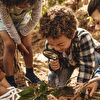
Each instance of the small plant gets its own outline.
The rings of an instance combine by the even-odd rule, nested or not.
[[[80,86],[79,92],[78,90],[76,94],[74,94],[75,92],[76,91],[72,88],[74,87],[68,86],[67,85],[62,87],[57,87],[53,88],[49,87],[43,80],[40,84],[33,85],[24,89],[23,91],[19,93],[20,97],[20,99],[18,100],[49,100],[47,99],[48,95],[51,95],[57,98],[58,99],[56,100],[60,100],[58,98],[62,97],[61,96],[71,99],[76,100],[80,100],[82,99],[87,100],[100,100],[100,92],[96,92],[94,96],[93,97],[89,97],[89,94],[86,94],[86,87],[90,84],[96,81],[100,80],[100,79],[98,76],[97,78],[91,79],[89,82],[85,83],[84,84],[81,88]],[[77,99],[80,98],[81,98],[81,99]]]

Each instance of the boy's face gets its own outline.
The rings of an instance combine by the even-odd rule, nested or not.
[[[49,38],[47,38],[49,46],[57,51],[61,52],[68,51],[69,48],[71,44],[71,39],[67,38],[65,35],[61,35],[57,38],[47,37]]]
[[[97,9],[93,12],[92,17],[94,19],[95,23],[95,29],[98,31],[100,31],[100,11],[98,11]]]

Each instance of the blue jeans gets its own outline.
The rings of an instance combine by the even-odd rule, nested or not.
[[[100,54],[96,53],[96,67],[95,71],[94,76],[100,76]]]

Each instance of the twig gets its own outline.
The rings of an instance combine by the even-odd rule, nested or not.
[[[76,99],[80,94],[84,88],[85,88],[92,83],[96,82],[100,80],[100,77],[97,77],[92,79],[88,82],[83,84],[85,85],[81,86],[83,87],[81,88],[80,89],[73,98],[73,100],[77,100]]]

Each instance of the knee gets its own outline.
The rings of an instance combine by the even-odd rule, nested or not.
[[[54,80],[56,78],[56,74],[54,73],[49,73],[48,78],[48,80]]]
[[[14,54],[15,52],[15,48],[16,48],[15,44],[11,43],[6,45],[6,49],[9,53]]]
[[[48,85],[51,87],[55,87],[56,85],[55,81],[56,77],[55,74],[51,73],[48,75]]]

